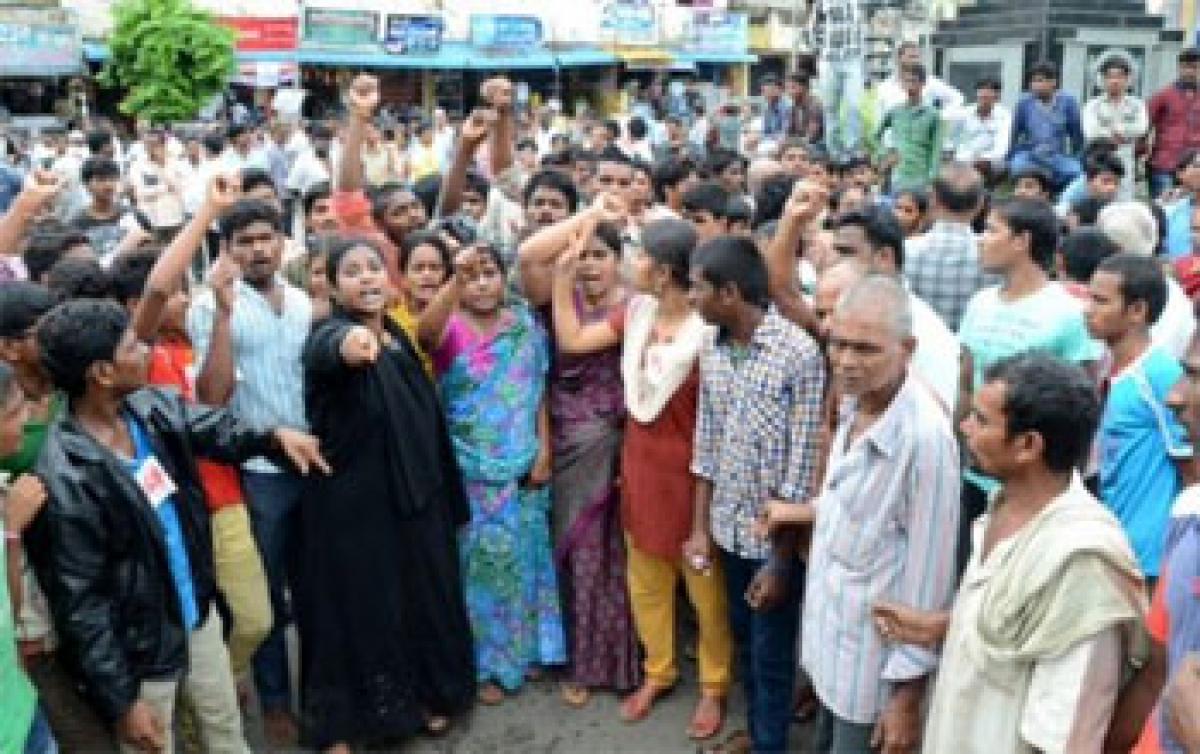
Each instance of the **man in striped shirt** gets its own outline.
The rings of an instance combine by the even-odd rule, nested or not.
[[[286,282],[280,273],[284,242],[282,219],[278,211],[266,202],[246,198],[229,209],[219,223],[225,254],[241,272],[232,307],[207,289],[194,298],[186,322],[197,362],[196,393],[201,403],[229,407],[254,429],[276,426],[306,428],[301,354],[312,320],[312,305],[307,295]],[[242,478],[250,510],[253,532],[263,559],[275,619],[273,629],[254,657],[254,677],[271,746],[289,746],[296,739],[296,725],[291,713],[290,675],[284,633],[289,613],[285,596],[287,581],[286,559],[302,486],[302,477],[261,457],[244,463]]]
[[[828,344],[829,359],[838,390],[845,396],[822,490],[818,496],[803,611],[802,659],[820,703],[814,745],[817,752],[915,751],[921,728],[920,706],[927,676],[934,670],[938,657],[927,649],[913,645],[886,645],[871,624],[871,607],[876,600],[889,599],[942,611],[952,602],[955,573],[955,541],[959,511],[959,458],[949,417],[928,389],[909,374],[909,363],[915,344],[908,293],[893,276],[869,275],[844,294],[834,314]]]

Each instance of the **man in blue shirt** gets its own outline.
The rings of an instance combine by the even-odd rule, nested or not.
[[[780,139],[785,136],[791,120],[791,104],[784,98],[779,79],[773,75],[769,74],[762,79],[761,88],[763,98],[762,137],[770,139]]]
[[[1200,150],[1188,149],[1181,156],[1175,173],[1178,189],[1182,195],[1178,200],[1164,208],[1167,225],[1166,251],[1172,262],[1193,253],[1192,218],[1194,210],[1197,206],[1196,197],[1200,189]]]
[[[1176,463],[1191,457],[1186,431],[1166,404],[1167,395],[1184,374],[1176,358],[1151,343],[1150,328],[1165,308],[1168,288],[1159,262],[1149,257],[1125,253],[1110,257],[1099,265],[1090,282],[1086,318],[1090,334],[1107,345],[1112,358],[1110,368],[1100,384],[1107,396],[1095,444],[1099,455],[1100,499],[1113,511],[1126,531],[1144,573],[1151,582],[1157,577],[1166,537],[1166,528],[1171,506],[1182,486]]]
[[[1056,190],[1061,190],[1082,172],[1078,156],[1082,149],[1084,142],[1079,104],[1073,95],[1058,91],[1058,74],[1055,65],[1049,62],[1040,62],[1031,68],[1030,93],[1023,95],[1014,113],[1009,162],[1010,171],[1015,174],[1032,167],[1039,167],[1051,173]]]

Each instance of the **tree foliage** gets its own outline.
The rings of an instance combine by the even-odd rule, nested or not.
[[[121,0],[113,8],[114,26],[109,41],[110,57],[100,75],[101,85],[127,90],[119,108],[126,114],[158,124],[190,119],[217,94],[224,89],[235,68],[234,48],[235,32],[217,22],[211,13],[195,7],[190,0]]]

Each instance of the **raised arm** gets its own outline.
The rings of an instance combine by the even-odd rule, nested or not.
[[[205,199],[199,210],[161,255],[149,273],[140,302],[133,316],[134,329],[139,339],[146,342],[153,340],[159,330],[167,303],[202,245],[207,231],[214,221],[241,196],[240,177],[235,175],[216,175],[209,187]]]
[[[454,268],[450,277],[435,297],[421,313],[418,319],[417,334],[419,344],[426,353],[432,354],[442,345],[450,318],[457,307],[465,279],[465,275],[476,262],[476,252],[474,248],[468,247],[459,252],[455,259]]]
[[[765,250],[765,260],[768,268],[770,296],[782,315],[811,333],[816,333],[816,316],[803,297],[797,276],[797,260],[796,250],[800,248],[805,234],[815,225],[823,208],[828,205],[828,191],[824,186],[816,182],[805,180],[796,184],[786,205],[775,235]]]
[[[352,82],[348,95],[349,114],[343,138],[342,157],[338,165],[336,189],[347,192],[360,191],[363,186],[363,168],[361,156],[366,127],[373,117],[380,100],[378,78],[368,74],[359,74]]]
[[[621,336],[608,321],[602,321],[583,325],[574,304],[574,290],[580,254],[590,239],[595,227],[594,221],[590,226],[583,228],[575,240],[570,243],[565,253],[561,254],[554,268],[552,314],[557,349],[565,353],[590,353],[613,347],[621,343]]]
[[[236,370],[231,321],[236,295],[235,285],[241,271],[227,254],[222,255],[210,271],[209,280],[213,297],[195,302],[189,315],[189,333],[197,359],[201,364],[196,382],[196,395],[199,402],[214,406],[225,406],[232,397],[236,386]]]
[[[63,182],[56,174],[47,170],[38,170],[33,173],[27,181],[21,193],[17,195],[9,209],[0,219],[0,255],[14,256],[18,254],[32,221],[57,198],[63,187]]]
[[[494,111],[486,109],[477,109],[463,122],[458,143],[450,169],[444,178],[438,202],[437,215],[442,216],[451,215],[460,209],[467,174],[475,160],[478,149],[483,142],[495,129],[498,117]]]
[[[520,245],[518,251],[518,262],[523,293],[533,306],[543,306],[551,300],[555,261],[587,227],[589,236],[594,230],[595,224],[601,221],[625,222],[625,206],[615,195],[601,194],[592,205],[563,221],[537,231]]]
[[[494,180],[514,163],[516,125],[513,104],[513,85],[507,78],[497,77],[484,82],[482,86],[483,98],[497,114],[496,126],[492,131],[489,146],[491,177]]]

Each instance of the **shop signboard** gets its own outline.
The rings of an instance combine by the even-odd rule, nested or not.
[[[292,51],[297,48],[299,34],[297,17],[221,17],[219,22],[237,32],[236,47],[237,51]]]
[[[619,45],[636,46],[655,45],[659,43],[659,26],[655,8],[648,0],[612,0],[603,6],[600,24],[601,38],[606,42]]]
[[[70,75],[79,72],[82,66],[82,39],[72,13],[58,8],[18,8],[5,6],[0,8],[0,76],[30,76],[37,77]]]
[[[746,53],[749,46],[749,22],[747,13],[712,10],[694,10],[686,20],[681,41],[681,49],[691,53],[706,53],[733,54]]]
[[[470,38],[472,46],[483,50],[525,52],[541,47],[543,40],[543,28],[541,20],[535,16],[517,15],[494,15],[472,14],[470,26]]]
[[[378,13],[370,11],[314,8],[308,7],[304,13],[303,41],[305,45],[321,47],[354,47],[374,45],[378,44]]]
[[[439,16],[429,15],[389,14],[386,18],[384,38],[384,48],[390,53],[399,55],[408,54],[434,55],[440,51],[445,30],[445,21]]]

